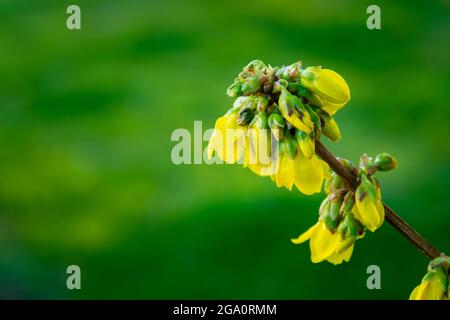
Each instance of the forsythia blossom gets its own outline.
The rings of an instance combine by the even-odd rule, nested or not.
[[[359,170],[348,160],[340,159],[341,163],[351,172],[359,174],[359,184],[355,191],[345,184],[342,178],[332,171],[328,176],[325,186],[327,196],[320,206],[319,213],[319,221],[296,239],[291,240],[295,244],[300,244],[309,240],[311,255],[311,259],[313,263],[321,262],[325,260],[334,264],[339,264],[350,259],[356,240],[363,237],[366,229],[374,231],[381,226],[384,220],[384,209],[381,198],[381,190],[379,182],[373,175],[378,171],[385,171],[395,168],[397,164],[394,158],[384,153],[379,155],[374,159],[364,154],[361,158]]]
[[[328,172],[328,165],[315,155],[315,142],[322,134],[336,142],[341,136],[339,128],[332,116],[335,112],[330,106],[335,105],[344,106],[350,99],[349,89],[344,79],[333,71],[319,67],[302,68],[301,61],[288,66],[273,67],[255,59],[246,66],[227,90],[227,94],[236,99],[231,109],[223,116],[217,119],[214,132],[208,144],[208,158],[212,158],[216,153],[220,159],[227,163],[239,163],[261,176],[270,176],[278,187],[285,187],[291,190],[294,185],[304,194],[320,193],[324,178]]]
[[[450,258],[444,255],[437,258],[430,262],[427,273],[424,277],[421,282],[412,292],[409,299],[412,300],[449,300],[450,296],[449,289],[450,284],[448,275],[450,263]]]

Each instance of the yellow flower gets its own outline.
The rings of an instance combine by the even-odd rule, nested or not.
[[[353,208],[352,212],[357,220],[358,220],[371,231],[373,232],[377,229],[383,224],[385,215],[383,204],[381,198],[381,192],[378,184],[375,186],[370,182],[366,175],[362,174],[361,177],[361,182],[357,189],[356,188],[355,201],[356,204]]]
[[[299,191],[307,195],[310,195],[321,191],[324,176],[328,169],[328,165],[314,155],[309,159],[304,156],[298,149],[294,157],[286,152],[281,152],[278,170],[272,177],[272,179],[278,187],[285,187],[291,191],[293,185],[295,185]]]
[[[445,300],[446,298],[445,293],[447,289],[446,286],[446,277],[444,273],[441,268],[437,268],[431,271],[426,274],[422,281],[412,292],[409,298],[411,300]]]
[[[247,137],[245,145],[244,167],[248,167],[251,171],[260,176],[268,176],[276,172],[277,160],[279,158],[272,154],[270,130],[263,128],[259,128],[255,126],[251,126],[247,132]]]
[[[323,69],[319,66],[315,66],[313,67],[309,67],[304,70],[301,75],[301,84],[312,92],[313,97],[310,102],[314,105],[320,107],[331,115],[344,106],[350,99],[350,90],[345,80],[337,73],[329,69]]]
[[[295,244],[300,244],[310,239],[311,261],[314,263],[318,263],[326,260],[331,263],[336,265],[341,263],[344,261],[349,261],[353,251],[355,238],[351,237],[344,238],[342,234],[338,231],[333,233],[327,228],[325,223],[321,220],[297,238],[290,240]]]
[[[238,117],[238,109],[232,109],[217,120],[215,124],[215,129],[208,144],[207,155],[210,160],[215,153],[217,153],[221,159],[227,163],[235,163],[243,156],[245,145],[246,127],[238,125],[236,121]]]

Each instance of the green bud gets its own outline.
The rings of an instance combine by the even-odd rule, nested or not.
[[[242,88],[242,84],[239,82],[234,82],[227,90],[227,95],[234,98],[241,96],[243,93]]]
[[[397,166],[397,161],[394,157],[387,153],[381,153],[376,156],[372,164],[374,166],[380,171],[387,171],[395,169]]]
[[[338,230],[343,236],[344,240],[346,238],[352,238],[356,239],[358,237],[359,233],[358,223],[355,219],[352,214],[347,214],[339,225]]]
[[[282,89],[287,87],[288,83],[287,81],[283,79],[280,79],[274,83],[273,88],[273,93],[278,93],[282,92]]]
[[[345,216],[349,214],[351,214],[354,204],[355,206],[354,192],[350,191],[345,195],[341,208],[340,207],[340,212],[341,216]]]
[[[292,159],[294,159],[297,153],[297,142],[293,136],[288,132],[290,131],[286,131],[284,141],[284,152]]]
[[[328,212],[327,210],[324,216],[323,215],[323,220],[329,230],[334,231],[336,230],[339,224],[339,218],[340,220],[339,214],[343,201],[343,194],[345,194],[341,191],[336,191],[329,195],[330,201],[330,206]]]
[[[360,171],[364,171],[367,172],[367,170],[372,167],[373,167],[373,158],[368,156],[368,155],[364,153],[365,154],[361,155],[359,165]]]
[[[344,180],[339,176],[336,173],[332,172],[329,178],[326,180],[325,185],[325,190],[327,194],[333,193],[332,192],[343,188],[344,186]]]
[[[281,140],[283,137],[284,130],[285,124],[284,120],[280,113],[277,111],[273,111],[275,112],[272,112],[268,119],[268,124],[271,129],[274,136],[277,140]]]
[[[245,96],[240,96],[234,101],[233,105],[233,109],[240,109],[245,106],[245,105],[249,103],[249,99],[251,99],[251,97]]]
[[[253,119],[249,126],[251,128],[264,129],[268,129],[268,118],[266,113],[264,112],[260,112],[256,114]]]
[[[243,69],[246,71],[251,71],[251,72],[255,70],[262,70],[267,67],[266,66],[262,60],[259,60],[257,59],[252,61]]]
[[[259,97],[258,100],[257,108],[259,112],[265,112],[267,109],[269,104],[269,100],[267,96],[264,95]]]
[[[327,210],[328,211],[331,204],[330,200],[330,196],[327,196],[322,202],[319,208],[319,215],[322,220],[323,220],[323,218],[326,214]]]
[[[256,93],[260,89],[261,85],[261,84],[258,78],[256,77],[249,77],[245,79],[243,84],[242,85],[242,91],[244,95],[250,95]]]
[[[341,136],[340,130],[336,121],[327,113],[322,111],[321,113],[320,111],[320,116],[322,120],[322,133],[326,136],[333,141],[337,141],[340,140]]]
[[[301,63],[300,61],[288,66],[284,66],[278,71],[277,76],[282,79],[289,81],[297,81],[300,79],[301,69]]]
[[[377,193],[375,187],[369,179],[365,173],[361,173],[360,176],[360,183],[356,190],[356,194],[355,196],[359,199],[357,200],[362,201],[365,197],[369,197],[370,200],[375,203],[376,201],[376,195]]]
[[[247,107],[244,107],[239,111],[237,120],[236,121],[237,124],[241,126],[242,126],[246,125],[250,123],[254,117],[254,113],[252,109]]]

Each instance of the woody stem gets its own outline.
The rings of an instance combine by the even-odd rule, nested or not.
[[[442,253],[428,242],[403,219],[385,203],[383,203],[386,220],[398,231],[423,253],[429,258],[432,259],[439,257]],[[356,189],[358,184],[356,172],[352,172],[343,165],[320,141],[316,141],[315,144],[316,154],[329,165],[331,169],[345,181],[352,189]]]

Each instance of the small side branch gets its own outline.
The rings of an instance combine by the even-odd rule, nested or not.
[[[434,247],[418,233],[413,228],[385,203],[383,203],[385,210],[385,216],[387,221],[416,247],[430,259],[434,259],[438,257],[442,254],[439,250]],[[356,189],[357,185],[358,185],[356,172],[352,172],[345,167],[320,141],[316,141],[315,145],[316,153],[319,157],[329,165],[331,169],[343,179],[352,189]]]

